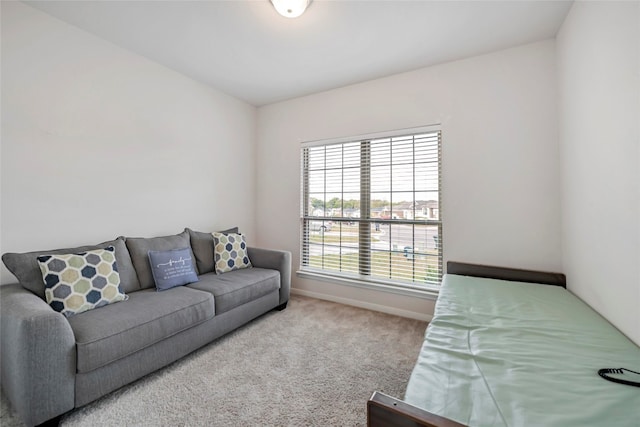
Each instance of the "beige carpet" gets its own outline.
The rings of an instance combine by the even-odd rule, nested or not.
[[[427,323],[299,296],[293,296],[288,308],[281,312],[271,312],[164,369],[148,376],[65,416],[61,426],[341,426],[366,426],[366,403],[374,389],[402,398],[422,341]],[[5,427],[22,425],[9,408],[6,398],[2,396],[0,411],[0,426]]]

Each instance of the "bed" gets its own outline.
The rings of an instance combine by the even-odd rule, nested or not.
[[[530,426],[640,426],[640,388],[606,381],[596,374],[600,368],[625,368],[640,372],[640,348],[579,299],[566,290],[565,278],[563,274],[500,268],[453,262],[449,262],[437,303],[434,316],[427,329],[425,339],[402,400],[375,391],[367,405],[368,426],[417,426],[440,427],[472,426],[495,427]]]

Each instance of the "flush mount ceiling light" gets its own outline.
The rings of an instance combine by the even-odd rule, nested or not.
[[[312,0],[270,0],[277,12],[281,15],[288,18],[294,18],[298,17],[303,14],[306,9]]]

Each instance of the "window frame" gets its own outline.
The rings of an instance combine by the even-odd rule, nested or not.
[[[425,298],[433,298],[437,295],[441,278],[444,274],[443,249],[442,184],[442,129],[440,124],[340,138],[305,142],[301,143],[301,156],[300,233],[300,261],[297,273],[299,276],[360,287]],[[371,269],[366,267],[367,260],[372,254],[371,239],[363,239],[362,230],[368,227],[359,227],[358,238],[358,274],[314,267],[310,266],[308,245],[310,245],[310,236],[309,223],[317,221],[333,221],[341,223],[348,221],[343,213],[341,217],[324,216],[320,217],[311,215],[309,165],[309,148],[360,142],[360,173],[364,174],[359,182],[361,198],[360,210],[371,213],[370,206],[366,206],[366,200],[371,200],[371,186],[368,182],[364,187],[361,179],[368,179],[369,167],[366,171],[362,170],[363,161],[371,162],[371,152],[363,158],[363,148],[373,140],[398,138],[437,133],[437,178],[438,212],[437,219],[381,219],[375,220],[369,216],[357,219],[357,223],[370,223],[377,222],[391,225],[404,224],[437,227],[438,239],[436,243],[438,267],[438,280],[419,284],[415,282],[379,277],[371,274]],[[415,199],[416,188],[414,181],[412,191]],[[362,261],[366,262],[364,270],[359,266]],[[389,249],[390,256],[398,250]],[[414,168],[416,163],[415,158],[412,163]],[[415,140],[412,148],[415,153]],[[344,183],[341,190],[344,194]],[[340,170],[344,172],[344,165]],[[366,192],[366,197],[361,196]]]

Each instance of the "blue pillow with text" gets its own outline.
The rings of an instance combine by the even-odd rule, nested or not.
[[[152,272],[157,291],[163,291],[175,287],[184,285],[198,281],[191,250],[190,248],[183,248],[164,251],[149,251],[148,254]]]

